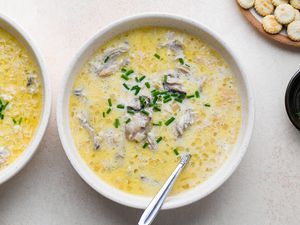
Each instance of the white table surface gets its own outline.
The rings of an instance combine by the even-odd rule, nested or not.
[[[131,225],[136,224],[142,211],[121,206],[103,197],[90,188],[77,174],[66,157],[58,136],[55,115],[56,94],[63,74],[70,60],[86,40],[107,24],[126,16],[152,11],[167,12],[190,17],[213,29],[232,47],[241,60],[250,78],[256,99],[256,116],[254,133],[246,156],[232,177],[219,189],[204,199],[189,206],[174,210],[161,212],[154,224],[169,225],[269,225],[300,225],[300,134],[289,122],[284,106],[284,96],[286,85],[293,74],[300,66],[300,51],[289,49],[270,42],[255,31],[241,15],[234,0],[101,0],[26,0],[26,5],[24,0],[0,0],[0,12],[10,17],[24,28],[34,40],[44,56],[52,82],[54,100],[50,123],[38,152],[24,169],[15,177],[0,187],[0,225]]]

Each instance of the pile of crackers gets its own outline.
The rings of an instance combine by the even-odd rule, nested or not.
[[[237,0],[240,6],[245,9],[249,9],[253,7],[257,13],[263,17],[262,22],[263,27],[266,32],[270,34],[278,34],[282,29],[286,28],[287,34],[290,39],[294,41],[300,41],[300,0]]]

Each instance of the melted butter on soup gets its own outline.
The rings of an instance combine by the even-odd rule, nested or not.
[[[189,152],[192,156],[190,163],[180,176],[173,189],[172,194],[176,194],[192,188],[208,179],[224,162],[230,154],[237,139],[241,124],[241,103],[235,79],[229,67],[217,52],[197,38],[186,33],[165,28],[157,28],[149,27],[135,30],[122,34],[109,41],[99,49],[83,66],[74,83],[69,105],[70,125],[75,144],[81,156],[93,172],[113,186],[119,189],[130,193],[142,195],[154,195],[173,171],[177,164],[182,153]]]
[[[40,78],[38,71],[38,67],[24,46],[19,43],[16,38],[11,35],[4,30],[0,28],[0,113],[0,169],[3,169],[15,161],[24,151],[28,146],[32,139],[39,124],[42,108],[42,90]]]

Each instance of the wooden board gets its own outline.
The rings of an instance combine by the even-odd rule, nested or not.
[[[238,5],[240,9],[240,10],[247,20],[261,33],[265,36],[273,40],[285,45],[296,47],[300,48],[300,41],[296,42],[297,41],[293,41],[286,36],[282,34],[276,34],[272,35],[265,32],[261,23],[252,13],[250,10],[243,9],[243,8]]]

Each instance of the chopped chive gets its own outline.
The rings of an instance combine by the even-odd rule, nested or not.
[[[154,57],[157,57],[155,58],[160,59],[160,55],[156,53],[155,52]]]
[[[104,63],[105,63],[109,60],[109,56],[108,56],[104,59]]]
[[[104,111],[102,114],[103,118],[105,118],[106,114]]]
[[[131,69],[125,72],[125,76],[128,76],[132,74],[133,73],[135,72]]]
[[[109,114],[111,112],[111,108],[109,108],[106,112],[106,114]]]
[[[177,157],[179,154],[179,153],[176,147],[173,151]]]
[[[128,124],[131,120],[132,119],[128,118],[125,123]]]
[[[109,106],[111,107],[112,106],[112,102],[110,98],[109,97],[108,102]]]
[[[164,79],[163,80],[165,84],[167,81],[167,75],[164,75]]]
[[[166,126],[170,125],[175,119],[176,118],[172,117],[168,119],[165,123]]]
[[[143,81],[146,77],[147,76],[141,76],[143,77],[139,78],[139,82]]]
[[[152,123],[154,127],[155,126],[162,126],[162,121],[157,122],[159,123]]]
[[[135,81],[138,82],[139,82],[139,81],[138,77],[135,77]]]
[[[190,67],[190,65],[186,64],[185,65],[185,66]]]
[[[135,88],[135,93],[133,94],[138,95],[139,91],[140,93],[141,88],[137,86],[136,90]]]
[[[119,119],[115,119],[114,124],[115,128],[118,128],[120,126],[120,122]]]
[[[183,58],[180,58],[178,59],[181,65],[184,65],[184,61]]]
[[[17,122],[15,118],[12,119],[12,120],[15,126],[17,123]]]
[[[130,90],[129,86],[125,83],[123,83],[123,86],[128,90]]]
[[[143,148],[145,149],[149,144],[146,142],[145,144],[144,142]]]
[[[119,104],[118,103],[117,108],[122,109],[126,108],[125,107],[123,104]]]
[[[199,91],[195,91],[195,95],[197,99],[198,97],[199,99],[200,95]]]
[[[162,91],[158,94],[163,95],[170,93],[167,91]]]
[[[22,124],[23,118],[23,117],[21,117],[18,122],[20,126],[21,122]]]
[[[153,109],[153,111],[158,112],[162,110],[158,107],[158,106],[154,106]]]
[[[129,79],[126,75],[122,74],[121,77],[122,79],[123,77],[123,79],[128,81]]]
[[[155,95],[152,102],[153,104],[157,104],[156,103],[158,99],[157,95],[156,97]]]
[[[127,71],[124,67],[123,69],[122,67],[121,72],[125,73]]]
[[[149,89],[150,87],[150,83],[149,82],[145,82],[145,86]]]
[[[141,110],[141,114],[142,113],[145,115],[149,116],[149,112],[145,110]]]
[[[168,99],[164,99],[163,102],[164,103],[166,103],[172,100],[172,98],[166,98]]]
[[[205,107],[209,107],[212,106],[208,103],[204,104]]]
[[[162,137],[158,137],[160,138],[157,138],[156,142],[159,143],[162,139]]]
[[[132,115],[135,114],[135,111],[127,108],[127,113],[132,114]]]
[[[194,95],[187,95],[188,100],[190,98],[194,98],[196,96]]]
[[[180,98],[175,98],[175,102],[176,101],[180,103],[182,103],[184,101]]]

